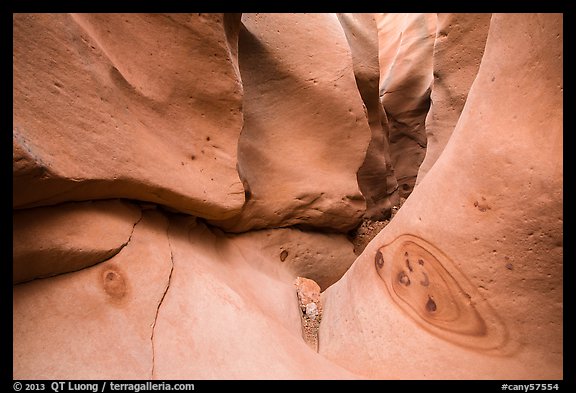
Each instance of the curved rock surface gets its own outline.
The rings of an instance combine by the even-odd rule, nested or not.
[[[162,379],[340,379],[356,378],[353,374],[321,357],[307,345],[302,336],[297,295],[292,276],[282,269],[262,267],[267,265],[257,245],[251,248],[237,246],[235,241],[189,218],[171,220],[170,237],[174,266],[170,287],[159,311],[154,335],[155,363],[153,378]]]
[[[238,71],[236,54],[238,17],[215,14],[166,15],[158,14],[14,14],[14,25],[13,208],[21,208],[92,199],[125,198],[156,202],[186,213],[208,218],[226,218],[238,213],[244,202],[244,191],[236,170],[237,141],[242,127],[242,87]]]
[[[562,223],[562,149],[563,143],[562,14],[493,14],[484,57],[455,130],[443,153],[388,226],[380,232],[341,280],[326,291],[323,297],[324,313],[320,331],[320,354],[349,369],[367,377],[410,379],[559,379],[563,377],[562,312]]]
[[[117,254],[129,241],[135,225],[142,216],[139,207],[117,200],[101,201],[73,203],[15,211],[13,215],[13,282],[17,283],[82,269],[104,261]]]
[[[235,235],[229,235],[241,249],[258,249],[260,255],[259,259],[268,265],[259,267],[264,270],[287,270],[294,278],[299,276],[312,279],[324,290],[341,278],[356,258],[352,244],[345,235],[333,233],[321,233],[301,230],[293,228],[280,228],[256,231]]]
[[[320,356],[309,347],[302,335],[302,325],[293,272],[274,255],[261,251],[262,240],[242,235],[229,236],[217,229],[212,229],[190,217],[167,216],[147,208],[125,247],[116,255],[102,263],[75,272],[15,285],[13,295],[14,379],[343,379],[350,379],[356,376]],[[126,212],[109,210],[109,214],[119,221]]]
[[[394,172],[390,153],[389,130],[388,121],[379,97],[380,66],[378,55],[379,51],[378,30],[375,15],[363,13],[348,13],[346,14],[337,14],[351,49],[353,64],[357,85],[367,111],[369,125],[372,133],[364,161],[358,172],[358,184],[366,200],[366,210],[364,217],[375,220],[390,217],[392,206],[398,203],[398,184]]]
[[[498,14],[488,15],[371,14],[14,14],[13,243],[13,378],[53,380],[292,379],[469,379],[550,380],[563,378],[563,14]],[[430,160],[412,191],[426,143],[424,131],[433,71],[437,71],[431,97],[437,99],[429,116]],[[382,108],[377,103],[376,87],[382,88]]]
[[[417,13],[395,14],[376,14],[379,38],[380,80],[380,98],[388,119],[390,133],[389,138],[392,163],[399,188],[399,196],[406,198],[414,187],[419,167],[425,156],[426,146],[425,120],[429,109],[431,87],[433,80],[433,55],[437,18],[436,14],[428,13]]]
[[[243,14],[239,42],[239,59],[244,91],[244,126],[238,142],[238,169],[246,190],[246,202],[240,214],[226,221],[210,221],[215,225],[233,232],[242,232],[253,229],[298,225],[342,231],[346,231],[358,225],[367,205],[358,187],[357,173],[364,159],[371,135],[362,100],[356,85],[350,49],[337,17],[333,14],[279,14]]]
[[[446,14],[440,13],[438,17],[436,36],[434,44],[433,62],[434,76],[431,95],[431,104],[425,121],[426,137],[426,153],[424,159],[419,167],[416,184],[420,183],[426,174],[439,157],[453,132],[463,108],[470,88],[477,74],[484,51],[491,17],[490,13],[472,14]]]
[[[142,219],[136,226],[130,242],[116,255],[105,262],[76,272],[14,286],[13,299],[13,379],[73,380],[78,379],[143,379],[151,377],[154,363],[152,339],[158,308],[167,289],[172,268],[171,253],[167,235],[167,220],[157,212],[147,211]]]

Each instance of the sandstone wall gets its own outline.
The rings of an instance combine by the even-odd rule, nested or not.
[[[423,161],[426,150],[426,142],[425,121],[430,104],[430,95],[433,78],[433,54],[437,19],[437,15],[432,13],[411,13],[377,14],[379,41],[380,83],[380,99],[386,113],[389,126],[389,139],[392,164],[399,188],[399,196],[406,198],[414,188],[419,166]]]
[[[563,375],[563,276],[563,198],[563,143],[562,14],[494,14],[492,18],[482,62],[457,125],[443,153],[394,218],[367,247],[341,280],[324,292],[324,315],[320,330],[320,353],[342,366],[367,377],[411,379],[561,379]]]
[[[357,173],[364,159],[371,134],[360,94],[356,85],[350,46],[335,14],[279,14],[243,14],[239,43],[240,68],[244,89],[244,126],[238,142],[238,171],[243,180],[247,199],[240,214],[226,221],[211,221],[216,225],[229,231],[238,232],[256,229],[302,225],[309,227],[346,231],[358,225],[367,205],[358,186]]]
[[[398,193],[398,183],[393,169],[390,148],[390,129],[386,113],[379,99],[380,66],[378,54],[379,50],[378,26],[375,14],[363,14],[352,13],[348,14],[337,14],[343,28],[352,52],[353,63],[358,89],[364,102],[371,131],[371,137],[363,164],[358,172],[358,184],[366,200],[366,207],[365,218],[377,220],[390,216],[392,207],[399,202]]]
[[[424,159],[419,167],[416,184],[419,184],[442,152],[454,130],[463,108],[470,88],[477,74],[483,55],[491,17],[490,13],[478,14],[448,14],[440,13],[438,19],[436,37],[434,44],[433,61],[434,77],[431,94],[431,104],[425,122],[425,128],[427,145]]]
[[[226,218],[238,213],[244,202],[244,191],[236,170],[237,140],[243,125],[242,104],[242,88],[237,62],[237,32],[240,18],[213,14],[144,15],[140,14],[15,14],[13,25],[14,38],[13,187],[13,206],[17,209],[75,201],[116,198],[127,198],[158,203],[192,215],[208,218]]]
[[[13,189],[13,379],[557,379],[563,377],[563,182],[563,64],[562,14],[14,14]],[[366,225],[380,231],[357,258],[349,237],[361,223],[391,217],[389,225]]]

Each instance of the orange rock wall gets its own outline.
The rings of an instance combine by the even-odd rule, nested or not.
[[[434,78],[432,86],[430,108],[425,119],[426,142],[426,154],[418,170],[416,184],[420,183],[426,174],[434,164],[442,152],[454,130],[463,108],[470,88],[477,74],[483,55],[490,23],[491,14],[443,14],[438,14],[436,37],[434,42],[433,63],[433,72]]]
[[[563,309],[562,14],[284,14],[14,14],[13,179],[13,374],[15,379],[553,379],[563,377]],[[303,337],[303,316],[293,279],[311,277],[322,291],[318,345],[309,346]],[[366,219],[383,220],[401,197],[407,198],[400,210],[356,259],[348,235]]]
[[[324,292],[324,315],[320,330],[320,354],[344,367],[367,377],[390,379],[561,379],[563,375],[563,239],[563,151],[563,77],[562,14],[494,14],[491,19],[484,56],[457,124],[442,154],[390,223],[370,243],[341,280]]]
[[[430,105],[430,95],[433,78],[433,54],[437,21],[437,15],[430,13],[419,13],[395,14],[377,14],[377,21],[379,40],[380,82],[380,99],[388,119],[390,152],[394,172],[399,188],[399,195],[405,198],[410,194],[414,187],[419,167],[423,160],[426,150],[426,140],[425,121]]]

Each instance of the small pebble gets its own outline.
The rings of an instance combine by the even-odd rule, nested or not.
[[[315,320],[318,316],[318,309],[316,304],[314,303],[308,303],[306,306],[306,314],[311,320]]]

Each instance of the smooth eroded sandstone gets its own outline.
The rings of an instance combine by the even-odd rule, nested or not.
[[[424,158],[426,146],[425,121],[430,103],[430,94],[433,77],[433,52],[436,29],[436,14],[428,13],[388,13],[384,14],[376,14],[379,38],[380,80],[380,98],[388,119],[390,134],[389,138],[392,163],[399,188],[399,196],[406,198],[413,190],[419,167]]]
[[[237,64],[237,36],[239,17],[232,14],[15,14],[13,20],[14,45],[13,136],[13,208],[25,208],[79,200],[125,198],[154,202],[186,213],[208,218],[224,219],[236,214],[244,204],[244,191],[236,170],[237,141],[242,127],[242,87]]]
[[[178,218],[171,221],[170,240],[173,253],[174,268],[169,289],[159,311],[154,337],[155,359],[154,378],[159,379],[335,379],[354,378],[352,374],[323,358],[308,346],[302,337],[302,329],[296,289],[293,284],[293,277],[282,270],[262,268],[266,264],[257,245],[250,249],[238,246],[218,230],[213,230],[191,218]]]
[[[300,276],[312,279],[324,290],[341,278],[356,258],[352,244],[345,235],[333,233],[321,233],[290,228],[280,228],[256,231],[230,236],[241,249],[252,250],[256,249],[261,255],[260,259],[268,265],[260,267],[264,270],[286,270],[294,277]]]
[[[140,209],[132,204],[117,200],[70,203],[55,206],[34,208],[15,211],[13,215],[13,282],[18,283],[35,279],[78,270],[106,260],[118,253],[128,242],[135,225],[141,217]]]
[[[347,13],[343,14],[337,14],[351,49],[353,64],[357,85],[367,111],[369,125],[372,133],[364,161],[358,172],[358,184],[366,200],[366,212],[364,217],[375,220],[386,218],[391,215],[392,206],[398,203],[398,184],[394,173],[390,151],[389,133],[390,133],[388,121],[379,97],[380,68],[378,55],[379,51],[378,31],[375,14],[365,13]]]
[[[13,217],[13,378],[50,380],[357,379],[432,379],[551,380],[563,378],[563,14],[243,14],[14,14]],[[429,160],[413,189],[426,142],[424,123],[432,90],[434,104],[428,116]],[[385,218],[396,193],[399,198]]]
[[[470,14],[450,13],[439,13],[438,18],[436,36],[434,44],[433,60],[434,78],[432,86],[430,110],[427,115],[425,123],[426,133],[426,153],[424,159],[419,167],[416,184],[419,184],[442,152],[454,130],[463,108],[470,88],[477,74],[484,51],[491,18],[491,13]]]
[[[238,169],[246,190],[246,203],[238,216],[226,221],[210,221],[215,225],[234,232],[297,225],[341,231],[347,231],[358,224],[365,210],[366,204],[358,186],[357,173],[364,159],[371,134],[362,100],[356,84],[351,53],[346,37],[335,14],[279,14],[243,14],[239,42],[239,61],[244,89],[244,126],[238,142]]]
[[[326,291],[323,296],[324,312],[320,332],[320,354],[348,369],[368,377],[415,379],[561,379],[563,375],[563,199],[563,76],[563,19],[561,14],[493,14],[483,59],[458,123],[443,153],[388,226],[376,236],[342,279]]]
[[[154,352],[152,339],[158,308],[168,287],[172,269],[171,252],[167,234],[167,220],[159,212],[145,211],[142,219],[136,226],[129,243],[116,255],[107,261],[79,271],[17,285],[13,288],[13,379],[45,379],[50,380],[97,379],[148,379],[152,376]]]

